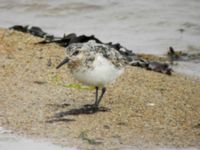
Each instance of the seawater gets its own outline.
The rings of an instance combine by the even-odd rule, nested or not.
[[[61,0],[57,1],[51,0],[33,0],[35,1],[27,0],[0,0],[0,25],[3,27],[8,27],[17,24],[28,25],[36,25],[41,27],[48,32],[60,35],[74,32],[78,34],[94,34],[102,40],[106,42],[112,41],[114,42],[118,42],[130,49],[137,52],[156,53],[162,53],[166,51],[170,45],[178,49],[187,49],[188,46],[192,46],[200,48],[200,0],[194,0],[187,1],[183,0],[171,0],[167,1],[153,0],[106,0],[96,1],[98,0],[67,0],[69,1]]]
[[[70,148],[58,146],[51,143],[47,141],[41,140],[34,140],[23,137],[18,136],[10,133],[11,132],[1,127],[0,128],[0,150],[79,150],[76,148]]]

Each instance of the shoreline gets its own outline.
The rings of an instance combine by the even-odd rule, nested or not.
[[[45,149],[52,150],[80,150],[75,147],[69,147],[63,146],[59,144],[52,143],[49,139],[36,138],[19,135],[16,135],[16,132],[15,134],[10,131],[3,129],[0,126],[0,148],[3,150],[7,150],[7,149],[11,150],[15,150],[17,148],[21,150],[25,150],[30,149],[31,146],[31,149],[36,149],[41,150]],[[153,149],[158,150],[198,150],[197,148],[193,147],[184,148],[168,147],[155,147],[152,149],[148,149],[149,150],[153,150]],[[134,146],[123,146],[125,147],[120,149],[123,150],[127,150],[129,149],[134,150],[138,150],[138,148]]]
[[[23,150],[35,150],[33,149],[41,150],[45,149],[52,150],[78,150],[74,147],[70,147],[72,148],[67,147],[63,147],[58,145],[53,144],[47,139],[32,139],[25,136],[16,135],[16,132],[15,134],[8,130],[4,129],[0,127],[0,146],[1,150],[14,150],[18,149]]]
[[[175,73],[171,76],[166,75],[134,67],[127,67],[124,74],[114,83],[108,86],[108,92],[102,102],[102,107],[108,108],[109,111],[99,112],[92,114],[67,115],[61,118],[52,118],[56,114],[74,109],[79,109],[85,104],[93,103],[94,91],[66,88],[64,84],[78,83],[71,76],[67,67],[57,71],[55,67],[59,62],[64,54],[63,48],[54,44],[44,45],[34,44],[42,39],[26,34],[0,29],[0,55],[1,67],[0,72],[2,75],[0,79],[1,86],[0,91],[1,96],[0,111],[0,124],[7,127],[13,131],[34,137],[46,138],[50,139],[53,143],[60,144],[64,146],[76,146],[82,149],[120,149],[128,145],[132,145],[140,148],[167,147],[200,147],[200,130],[199,126],[200,104],[198,100],[200,96],[200,81]],[[52,65],[48,65],[50,61]]]

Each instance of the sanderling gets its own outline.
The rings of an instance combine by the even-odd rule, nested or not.
[[[66,56],[64,60],[56,67],[57,69],[68,62],[68,67],[75,78],[84,84],[94,86],[96,89],[95,102],[93,106],[97,109],[102,98],[106,91],[106,87],[105,86],[109,83],[113,82],[123,71],[123,69],[126,63],[126,60],[124,56],[120,54],[117,50],[110,46],[105,44],[96,43],[95,41],[90,41],[86,43],[74,43],[69,45],[66,49]],[[98,98],[98,90],[101,89],[101,94]]]

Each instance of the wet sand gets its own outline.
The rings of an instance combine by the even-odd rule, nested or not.
[[[195,147],[200,148],[200,99],[200,81],[192,78],[175,73],[171,76],[166,75],[134,67],[127,67],[121,77],[114,83],[107,87],[108,90],[101,104],[101,110],[95,113],[87,114],[81,109],[86,104],[90,104],[94,102],[94,90],[68,88],[64,86],[78,82],[74,80],[66,66],[58,70],[55,69],[56,65],[64,58],[64,49],[54,44],[42,45],[34,44],[42,39],[26,34],[0,29],[0,92],[0,126],[10,129],[16,133],[36,138],[47,138],[57,144],[71,147],[75,146],[82,149],[123,149],[131,147],[142,148],[169,147],[182,147],[180,148]],[[74,112],[78,113],[76,115],[72,114]]]

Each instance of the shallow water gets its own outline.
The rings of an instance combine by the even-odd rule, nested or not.
[[[11,131],[5,129],[1,127],[0,128],[0,150],[37,150],[74,150],[81,150],[73,147],[71,148],[67,147],[63,147],[56,145],[53,144],[48,141],[44,140],[36,140],[30,139],[16,135],[12,134]],[[145,149],[146,150],[198,150],[198,148],[188,147],[190,148],[163,148]],[[121,148],[121,150],[141,150],[143,149],[131,146],[126,146],[128,147]]]
[[[75,148],[68,148],[55,145],[47,141],[38,141],[29,139],[22,137],[20,137],[10,133],[11,132],[0,127],[0,150],[48,150],[78,150]]]
[[[74,1],[70,0],[68,1],[62,0],[58,1],[48,0],[37,0],[33,1],[27,0],[21,0],[17,1],[13,0],[8,1],[6,0],[0,0],[0,25],[6,27],[16,24],[23,24],[38,25],[49,32],[60,35],[61,34],[75,32],[79,34],[94,34],[98,37],[106,42],[111,41],[121,43],[134,51],[157,53],[162,53],[166,51],[170,45],[180,49],[185,49],[191,45],[200,48],[200,42],[199,44],[200,34],[200,2],[196,0],[185,1],[181,0],[173,0],[165,1],[151,0],[147,1],[143,0],[126,0],[122,1],[118,0],[104,0],[100,1],[84,0],[86,1],[78,0]],[[181,33],[180,29],[185,29]]]

